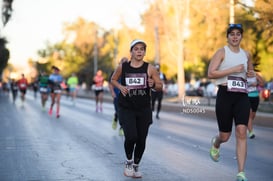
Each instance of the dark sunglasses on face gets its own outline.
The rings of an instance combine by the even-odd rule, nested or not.
[[[229,28],[242,28],[242,24],[229,24]]]

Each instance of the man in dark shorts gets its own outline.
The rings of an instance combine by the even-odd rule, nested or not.
[[[39,89],[41,97],[41,103],[43,111],[45,111],[45,107],[47,99],[48,99],[48,95],[50,91],[50,89],[48,85],[49,83],[49,76],[44,72],[42,72],[38,79],[39,83]]]
[[[17,83],[19,88],[19,90],[21,94],[22,107],[23,106],[24,106],[25,97],[26,91],[27,93],[28,82],[24,75],[25,74],[21,74],[21,78],[19,79]]]
[[[98,70],[96,74],[93,78],[94,87],[95,91],[96,108],[96,112],[102,112],[103,108],[102,106],[103,102],[103,89],[104,79],[102,70]]]
[[[110,76],[109,83],[109,89],[113,99],[114,109],[115,109],[114,116],[112,123],[112,127],[114,130],[118,127],[117,126],[118,121],[120,126],[119,133],[119,135],[122,136],[124,135],[123,129],[121,124],[119,120],[118,111],[119,113],[118,104],[118,99],[120,91],[118,88],[114,87],[111,83],[111,78],[114,72],[112,72]],[[129,60],[125,57],[124,57],[120,60],[119,65],[123,63],[128,61]],[[119,81],[120,83],[120,80]]]
[[[160,66],[161,65],[157,64],[155,66],[159,74],[159,76],[161,80],[163,85],[163,89],[159,91],[153,90],[152,91],[152,111],[156,111],[156,118],[159,119],[159,115],[161,108],[162,101],[164,94],[164,90],[166,83],[167,80],[165,75],[164,73],[160,71]],[[155,105],[157,101],[157,107],[156,109]]]

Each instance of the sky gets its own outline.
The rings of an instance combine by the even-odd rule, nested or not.
[[[9,63],[18,66],[26,66],[28,58],[38,59],[37,50],[45,48],[47,42],[53,44],[63,39],[62,34],[63,24],[67,22],[71,23],[76,21],[80,17],[84,18],[85,20],[95,22],[104,28],[108,29],[118,27],[121,21],[124,21],[129,27],[136,28],[140,27],[140,14],[144,11],[147,6],[147,0],[13,0],[13,13],[10,20],[5,27],[0,26],[0,35],[6,37],[8,41],[7,47],[10,51],[10,58]]]

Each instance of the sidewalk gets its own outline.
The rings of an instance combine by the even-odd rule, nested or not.
[[[163,98],[162,105],[162,109],[163,111],[172,112],[182,112],[182,109],[186,107],[183,106],[190,106],[194,105],[200,108],[204,108],[206,111],[206,116],[211,118],[215,118],[215,98],[207,99],[209,98],[203,97],[186,97],[181,100],[178,100],[178,97],[170,97],[166,96]],[[268,102],[261,102],[259,106],[259,108],[256,114],[256,119],[255,117],[254,124],[256,125],[273,128],[273,104]],[[78,97],[94,99],[95,95],[93,91],[87,91],[80,89],[78,93]],[[104,101],[107,102],[111,102],[113,101],[112,97],[109,92],[105,92],[104,95]]]

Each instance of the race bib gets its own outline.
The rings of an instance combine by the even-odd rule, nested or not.
[[[145,89],[147,87],[146,84],[147,79],[146,74],[147,73],[129,73],[125,75],[125,81],[127,88],[132,89]]]
[[[61,93],[61,90],[54,90],[54,93],[59,94]]]
[[[228,76],[227,85],[228,90],[227,88],[227,90],[231,92],[237,92],[248,93],[247,86],[247,81],[244,79],[240,77],[230,76]]]
[[[98,91],[103,90],[103,87],[99,86],[100,87],[95,87],[95,90]]]
[[[45,93],[49,92],[47,91],[49,90],[45,87],[40,87],[40,92]]]
[[[20,88],[25,88],[26,86],[26,84],[25,83],[21,83],[20,86]]]

